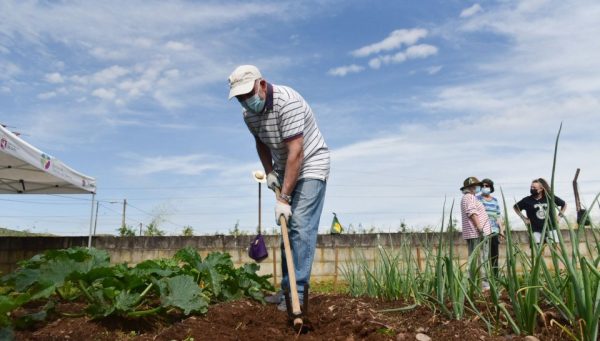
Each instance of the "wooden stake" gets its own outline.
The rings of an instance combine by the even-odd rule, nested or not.
[[[338,250],[337,245],[334,245],[335,259],[335,267],[334,276],[333,289],[335,293],[337,287],[338,269]]]
[[[274,246],[272,247],[273,261],[273,276],[274,286],[278,285],[277,284],[277,252],[276,252],[278,248]]]

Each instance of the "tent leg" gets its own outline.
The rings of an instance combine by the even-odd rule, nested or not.
[[[88,249],[91,249],[92,243],[92,231],[93,223],[94,211],[95,197],[95,193],[92,193],[91,213],[90,218],[89,236],[88,241]]]

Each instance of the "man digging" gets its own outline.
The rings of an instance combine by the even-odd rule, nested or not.
[[[299,298],[302,306],[305,287],[309,282],[316,245],[319,222],[323,206],[330,166],[329,150],[319,130],[311,108],[298,92],[288,87],[269,83],[263,78],[258,68],[252,65],[241,65],[235,69],[229,77],[229,99],[236,97],[243,109],[243,118],[249,130],[255,138],[257,153],[267,175],[267,184],[270,189],[280,188],[280,195],[276,198],[275,215],[278,226],[281,215],[285,218],[289,227],[289,236]],[[281,290],[289,290],[289,281],[285,255],[282,244],[281,260],[282,272]],[[278,304],[278,310],[286,311],[286,305],[281,291],[275,295],[266,298],[268,302]]]

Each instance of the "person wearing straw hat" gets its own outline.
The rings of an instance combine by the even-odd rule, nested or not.
[[[492,194],[494,191],[494,182],[490,179],[486,178],[481,181],[481,194],[477,196],[483,205],[487,213],[491,225],[492,233],[489,241],[491,266],[493,273],[497,279],[499,270],[498,265],[499,251],[500,237],[503,236],[503,227],[501,213],[498,201]]]
[[[480,264],[484,264],[488,260],[489,246],[485,237],[491,234],[491,225],[488,216],[482,203],[476,198],[476,194],[480,192],[482,183],[475,177],[470,177],[464,180],[463,185],[460,189],[463,194],[461,201],[462,231],[463,238],[467,243],[469,257],[473,253],[475,249],[480,243],[484,242],[479,251],[479,258]],[[483,281],[482,285],[483,289],[489,289],[489,284],[485,275],[485,267],[482,267],[480,273]]]
[[[330,164],[329,150],[319,129],[311,108],[301,95],[290,87],[272,84],[266,81],[257,67],[253,65],[240,65],[229,75],[229,99],[236,98],[243,109],[243,119],[254,138],[258,155],[267,176],[267,184],[270,189],[280,188],[280,194],[276,201],[275,214],[277,225],[282,215],[287,221],[299,297],[302,302],[304,288],[309,282],[316,245],[318,228],[326,190],[326,183],[329,176]],[[281,261],[282,271],[281,290],[289,289],[289,282],[285,254],[282,243]],[[278,294],[279,309],[285,311],[285,300]]]

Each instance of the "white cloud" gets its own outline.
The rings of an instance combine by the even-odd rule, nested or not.
[[[481,6],[479,4],[475,4],[461,11],[460,16],[461,18],[465,18],[470,17],[482,11],[483,10]]]
[[[179,77],[180,73],[181,72],[177,69],[169,69],[164,72],[165,77],[172,79],[175,79]]]
[[[354,64],[351,65],[343,66],[331,69],[327,72],[329,75],[342,77],[345,76],[350,73],[358,73],[364,70],[364,67]]]
[[[136,75],[119,82],[117,86],[119,89],[127,92],[128,96],[133,98],[138,97],[156,88],[156,87],[160,82],[163,71],[168,64],[161,62],[147,66],[143,65],[137,65],[135,69]],[[179,72],[174,69],[170,69],[168,70],[169,77],[176,77]]]
[[[460,200],[459,186],[465,177],[472,175],[492,178],[504,191],[509,207],[526,194],[531,179],[542,176],[550,179],[554,142],[559,125],[564,123],[559,149],[556,178],[557,194],[568,202],[567,215],[574,216],[571,183],[576,167],[586,171],[588,181],[579,188],[586,188],[585,201],[588,205],[599,190],[600,159],[589,157],[591,151],[600,150],[600,138],[597,131],[600,106],[600,48],[597,38],[600,27],[600,3],[586,0],[580,4],[546,1],[534,1],[525,6],[515,6],[512,1],[461,22],[457,33],[462,35],[461,29],[484,31],[493,40],[499,34],[508,46],[470,62],[468,78],[430,88],[419,94],[422,108],[411,108],[416,98],[406,99],[409,112],[421,112],[426,123],[390,127],[375,138],[332,150],[332,172],[324,212],[335,211],[343,222],[396,228],[403,219],[410,225],[432,225],[441,217],[444,195],[448,196],[447,209],[453,199]],[[431,56],[435,49],[419,47],[411,52],[412,58]],[[373,58],[371,68],[391,62],[392,54]],[[516,228],[524,228],[516,216],[509,210],[509,217]],[[425,69],[431,73],[440,72],[441,65]],[[378,104],[393,108],[393,102],[382,100]],[[369,165],[367,170],[355,165]],[[380,178],[387,179],[380,187]],[[360,205],[353,204],[359,197]]]
[[[239,31],[238,24],[248,22],[253,25],[256,15],[272,15],[274,21],[289,20],[282,14],[292,7],[306,11],[309,6],[290,3],[273,3],[266,7],[257,3],[224,4],[215,2],[178,2],[177,6],[160,2],[148,2],[141,0],[126,2],[109,0],[99,5],[82,2],[68,3],[57,2],[47,6],[34,2],[13,2],[0,5],[0,46],[25,50],[36,45],[32,59],[43,58],[47,64],[33,67],[26,58],[6,63],[4,58],[0,58],[0,80],[10,80],[5,84],[15,90],[13,77],[22,70],[33,75],[58,73],[71,98],[64,98],[68,101],[85,100],[86,96],[112,100],[122,107],[117,110],[103,105],[105,122],[126,122],[122,115],[158,115],[159,111],[201,106],[210,101],[199,104],[190,93],[195,92],[214,93],[215,83],[220,85],[240,58],[239,52],[254,49],[251,42],[263,27],[251,25],[254,29]],[[253,61],[267,66],[273,75],[299,56],[290,57],[281,54],[274,56],[254,56]],[[32,93],[33,97],[50,90],[42,88]],[[141,107],[153,109],[140,114]],[[60,56],[53,48],[61,45]],[[49,80],[58,81],[58,75],[54,75]],[[195,48],[200,40],[203,49]],[[140,100],[149,101],[141,105],[136,105]],[[61,18],[60,24],[51,18]],[[19,35],[19,40],[7,39]],[[210,102],[216,101],[211,95]]]
[[[158,90],[153,93],[153,98],[163,107],[170,110],[182,108],[184,107],[184,105],[181,101],[176,99],[175,97],[168,93],[163,92],[163,91]]]
[[[132,43],[135,47],[142,48],[151,48],[155,43],[152,39],[142,38],[135,38]]]
[[[93,91],[92,94],[94,96],[104,100],[113,100],[116,96],[114,90],[112,89],[98,88]]]
[[[358,127],[377,137],[348,145],[341,138],[332,145],[332,171],[321,225],[328,225],[334,210],[345,223],[385,226],[398,225],[403,218],[409,224],[434,224],[442,212],[443,195],[459,199],[458,187],[465,177],[471,175],[490,177],[505,189],[509,202],[526,194],[532,177],[549,176],[554,135],[561,119],[565,124],[558,165],[559,194],[568,199],[574,168],[581,167],[585,175],[581,185],[584,192],[598,191],[598,182],[584,182],[589,178],[598,180],[600,166],[593,150],[600,150],[597,131],[597,118],[600,111],[600,50],[598,43],[600,5],[595,1],[569,2],[515,1],[509,0],[459,21],[455,19],[443,27],[448,33],[460,35],[468,43],[482,35],[464,35],[464,30],[477,31],[490,36],[494,50],[484,55],[471,54],[444,66],[444,76],[455,74],[457,64],[468,76],[444,78],[415,92],[410,98],[402,98],[405,89],[399,88],[394,96],[372,99],[376,94],[366,92],[363,103],[385,107],[389,113],[400,116],[408,110],[411,124],[385,119],[383,126]],[[24,39],[42,48],[47,42],[59,42],[74,51],[84,51],[83,59],[119,60],[75,76],[70,58],[62,71],[49,62],[47,70],[36,70],[36,75],[60,70],[66,88],[82,101],[72,109],[34,110],[22,115],[32,126],[27,132],[36,139],[53,142],[58,137],[78,143],[103,129],[95,129],[100,121],[116,126],[146,127],[149,117],[127,108],[115,108],[89,99],[96,97],[105,98],[125,107],[134,98],[156,102],[166,108],[187,106],[186,100],[207,103],[199,95],[207,84],[225,90],[224,79],[240,55],[228,54],[225,45],[244,42],[239,36],[226,29],[204,52],[175,53],[165,48],[166,42],[184,37],[192,31],[205,36],[208,28],[216,34],[230,22],[238,22],[261,12],[265,6],[227,6],[238,15],[226,13],[203,17],[203,7],[192,2],[180,2],[186,13],[155,9],[172,9],[172,3],[114,2],[108,4],[77,2],[64,7],[61,2],[39,7],[36,2],[8,2],[9,10],[0,12],[0,37],[22,32]],[[197,154],[173,156],[166,154],[158,157],[137,157],[127,169],[133,179],[138,180],[140,165],[147,168],[148,180],[155,181],[154,175],[186,174],[201,175],[227,163]],[[370,67],[408,60],[408,48],[420,42],[420,38],[413,42],[374,44],[366,51]],[[248,178],[248,169],[260,168],[260,163],[245,164],[235,161],[237,173],[210,178],[212,186]],[[282,76],[282,67],[298,62],[296,58],[277,55],[271,59],[258,58],[274,78]],[[93,78],[97,71],[114,63],[130,72],[97,84]],[[359,105],[346,111],[335,108],[334,113],[348,115],[337,123],[346,126],[370,109]],[[255,213],[254,200],[233,200],[236,209],[251,211],[243,219]],[[222,210],[222,201],[211,199],[191,206]],[[153,108],[163,116],[150,118],[166,129],[170,124],[161,108]],[[214,130],[213,121],[190,120],[199,129]],[[433,54],[431,48],[412,49],[411,58]],[[322,121],[328,112],[320,107],[314,110]],[[241,196],[255,195],[255,182]],[[424,69],[434,74],[440,71],[441,65]],[[229,124],[231,115],[220,115],[218,119]],[[321,129],[344,130],[337,125],[332,128],[322,124]],[[203,117],[217,117],[207,109]],[[2,89],[21,85],[8,82]],[[191,99],[181,96],[186,92],[194,93]],[[175,122],[184,124],[191,115]],[[94,166],[79,159],[85,168]],[[500,34],[500,44],[493,44]],[[87,54],[97,47],[96,54]]]
[[[169,41],[164,45],[167,49],[180,52],[193,50],[193,46],[192,45],[181,42],[175,41]]]
[[[45,75],[45,79],[47,82],[55,84],[62,83],[64,82],[64,80],[61,74],[57,72],[53,73],[50,73]]]
[[[0,79],[9,79],[21,73],[21,68],[15,64],[7,61],[0,60]]]
[[[125,60],[130,58],[130,54],[125,50],[114,49],[110,49],[99,47],[95,47],[89,51],[91,55],[98,59],[103,60],[109,60],[113,61],[120,60]]]
[[[369,66],[373,69],[378,69],[380,68],[382,64],[382,60],[379,58],[372,58],[368,63]]]
[[[52,98],[56,96],[56,92],[52,91],[51,92],[47,92],[39,94],[38,94],[37,98],[38,98],[42,100],[46,100]]]
[[[80,44],[91,47],[90,51],[93,55],[110,59],[135,56],[136,50],[130,48],[134,42],[139,44],[133,47],[150,46],[149,42],[156,41],[160,43],[164,38],[191,31],[197,32],[227,28],[238,24],[243,20],[254,18],[258,15],[272,15],[280,18],[289,9],[287,4],[272,4],[268,6],[258,3],[208,3],[178,2],[176,6],[168,3],[136,0],[126,2],[110,0],[99,5],[84,2],[64,4],[54,3],[48,6],[27,2],[6,3],[0,15],[0,20],[3,24],[0,31],[8,36],[20,33],[25,41],[37,43],[48,38],[69,44]],[[61,18],[60,22],[53,19]]]
[[[351,52],[352,55],[356,57],[364,57],[384,51],[388,51],[399,48],[403,45],[414,45],[418,40],[427,36],[428,32],[426,29],[420,29],[416,28],[414,29],[401,29],[391,32],[390,35],[383,40],[360,48]]]
[[[131,72],[127,69],[117,65],[115,65],[108,68],[102,70],[92,75],[92,81],[96,83],[103,84],[110,83],[121,77],[126,75]]]
[[[409,59],[426,58],[432,55],[437,54],[438,49],[434,46],[426,44],[421,44],[408,47],[405,52],[399,52],[393,55],[383,55],[372,58],[369,62],[369,66],[374,69],[379,69],[382,65],[393,64],[397,64],[402,63]]]
[[[433,75],[438,73],[438,72],[442,70],[443,66],[442,65],[438,65],[436,66],[428,67],[426,70],[429,75]]]
[[[407,49],[405,53],[407,59],[426,58],[433,55],[437,54],[438,50],[438,48],[434,46],[426,44],[421,44],[419,45],[411,46]]]
[[[436,124],[405,126],[383,137],[361,142],[332,150],[332,169],[336,169],[328,185],[328,198],[325,204],[324,212],[336,211],[341,219],[347,223],[372,224],[381,228],[390,227],[394,230],[402,219],[412,226],[434,225],[441,216],[444,197],[448,197],[446,215],[453,199],[460,200],[459,186],[467,176],[490,177],[496,182],[498,191],[502,186],[509,208],[517,200],[526,195],[531,178],[543,176],[549,178],[553,149],[553,140],[559,125],[554,125],[532,139],[528,137],[529,145],[522,144],[525,129],[535,120],[520,121],[525,127],[509,127],[519,131],[508,135],[503,134],[508,128],[488,115],[456,120],[449,118]],[[557,180],[557,194],[568,199],[574,163],[588,170],[588,175],[595,179],[589,172],[600,166],[598,162],[585,157],[587,152],[563,134],[563,140],[559,148]],[[481,127],[485,127],[485,140],[480,135]],[[587,146],[591,148],[600,147],[597,141]],[[592,192],[587,192],[585,200],[589,203]],[[511,220],[517,221],[516,216],[509,212]],[[367,170],[356,165],[369,165]],[[377,179],[386,179],[384,185]],[[573,214],[572,206],[567,213]],[[360,204],[355,204],[360,197]],[[520,227],[518,222],[513,226]]]
[[[373,58],[369,61],[369,66],[374,69],[378,69],[382,66],[381,65],[393,63],[396,64],[406,61],[407,57],[405,53],[403,52],[399,52],[393,55],[384,55]]]
[[[6,86],[1,86],[0,89],[0,93],[11,93],[11,91],[12,91],[10,87]]]
[[[70,80],[75,83],[82,85],[87,85],[89,82],[89,77],[85,76],[73,75],[74,76],[70,76],[69,79]]]
[[[165,173],[181,175],[199,175],[208,171],[223,169],[223,165],[210,160],[217,159],[214,157],[209,157],[205,155],[191,154],[192,155],[174,156],[165,156],[143,157],[135,155],[127,156],[136,162],[136,167],[127,167],[121,169],[124,173],[134,175],[149,175],[157,173]]]

